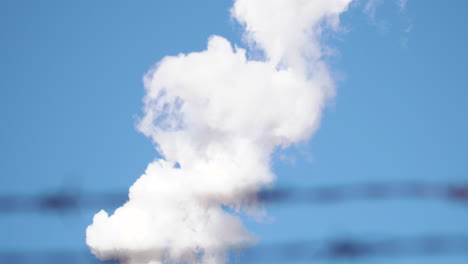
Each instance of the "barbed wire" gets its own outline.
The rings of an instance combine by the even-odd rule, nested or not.
[[[420,237],[398,237],[387,239],[367,239],[343,238],[327,240],[320,242],[291,242],[281,243],[274,245],[268,245],[250,249],[246,251],[243,260],[259,262],[278,260],[298,261],[301,260],[356,260],[374,257],[400,257],[423,256],[468,255],[468,235],[458,235],[428,235]]]
[[[356,261],[368,258],[381,257],[405,257],[424,256],[428,257],[441,256],[468,256],[468,235],[429,235],[418,237],[398,237],[387,239],[364,239],[340,238],[321,241],[300,241],[261,245],[242,251],[233,251],[230,257],[233,263],[270,263],[274,261],[282,261],[290,263],[297,261],[316,261],[320,260],[333,261],[345,260],[350,261]],[[79,264],[84,263],[119,263],[115,261],[101,261],[97,259],[88,251],[58,251],[32,252],[20,251],[0,252],[0,263],[30,264],[55,263]]]
[[[263,190],[258,193],[253,193],[248,195],[251,199],[264,203],[278,204],[295,203],[327,204],[357,200],[409,199],[436,199],[468,205],[468,183],[447,184],[435,183],[368,183],[366,184],[356,184],[315,187],[311,187],[307,188],[303,187],[281,187],[269,190]],[[4,194],[0,195],[0,213],[32,212],[30,211],[45,212],[69,213],[81,208],[116,208],[128,200],[126,192],[102,193],[81,192],[78,190],[62,190],[57,192],[51,192],[34,195],[8,195]]]
[[[275,260],[281,260],[289,262],[307,260],[355,260],[372,257],[394,257],[448,255],[468,255],[468,235],[433,235],[415,238],[394,238],[377,240],[348,238],[342,238],[311,242],[307,241],[286,242],[275,244],[261,245],[245,251],[234,253],[230,256],[243,262],[268,263]],[[431,199],[442,200],[453,203],[468,205],[468,183],[433,183],[407,182],[405,183],[377,183],[334,185],[315,187],[281,187],[248,195],[251,199],[264,203],[289,205],[294,204],[328,204],[358,200],[411,199]],[[37,212],[43,213],[50,212],[67,214],[82,209],[116,208],[127,200],[126,192],[102,193],[81,192],[75,189],[64,190],[56,192],[46,192],[34,195],[0,195],[0,213]],[[15,263],[20,264],[39,263],[118,263],[100,261],[87,251],[65,251],[43,252],[0,251],[0,263]]]

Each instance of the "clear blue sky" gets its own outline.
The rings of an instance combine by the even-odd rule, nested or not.
[[[85,191],[105,192],[124,191],[144,172],[147,164],[157,156],[151,141],[135,130],[136,117],[141,116],[143,90],[142,75],[163,56],[205,49],[208,36],[216,33],[242,46],[240,27],[229,17],[230,0],[193,1],[189,0],[154,1],[94,0],[72,1],[51,0],[37,1],[0,1],[0,103],[1,119],[0,142],[0,194],[32,194],[60,189],[71,184]],[[374,19],[363,13],[363,4],[354,5],[342,18],[343,31],[324,38],[337,53],[328,59],[338,80],[337,96],[325,111],[321,127],[308,144],[287,151],[296,161],[292,163],[277,160],[274,166],[279,186],[318,186],[349,183],[422,181],[427,182],[468,182],[468,17],[466,13],[468,2],[461,0],[446,1],[438,0],[421,1],[409,0],[405,12],[399,11],[395,1],[386,0],[377,9]],[[266,225],[248,221],[247,226],[262,239],[260,245],[289,240],[317,240],[343,236],[364,237],[415,236],[427,234],[468,234],[468,206],[436,200],[393,200],[385,201],[356,201],[326,206],[294,205],[269,207],[269,215],[276,220]],[[92,222],[94,211],[81,210],[79,214],[70,216],[30,213],[0,214],[0,252],[16,250],[85,250],[85,227]],[[360,260],[355,263],[429,263],[464,264],[468,256],[458,256]]]

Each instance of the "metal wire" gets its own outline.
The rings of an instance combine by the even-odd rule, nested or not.
[[[433,257],[436,256],[466,256],[468,260],[468,234],[466,235],[428,235],[420,237],[399,237],[387,239],[363,239],[343,238],[320,241],[300,241],[257,246],[241,252],[235,252],[231,253],[231,259],[238,263],[269,263],[273,261],[287,261],[288,263],[296,261],[320,260],[327,261],[340,261],[338,260],[356,261],[376,257],[383,257],[387,258],[419,256]],[[44,252],[31,252],[17,251],[15,252],[0,252],[0,263],[31,264],[52,263],[68,263],[72,264],[85,263],[118,263],[115,261],[102,262],[97,259],[87,251],[66,251]]]
[[[289,203],[298,203],[327,204],[357,200],[409,199],[440,199],[465,205],[468,205],[468,184],[446,184],[424,183],[393,183],[377,184],[370,183],[366,184],[345,185],[307,188],[297,188],[285,187],[269,190],[263,190],[258,193],[247,194],[252,200],[256,200],[260,202],[276,204]],[[100,209],[101,208],[117,207],[124,203],[127,199],[127,194],[124,192],[108,193],[92,193],[62,190],[58,192],[52,192],[35,195],[0,195],[0,213],[6,213],[27,212],[34,211],[44,213],[48,212],[63,213],[71,213],[80,208]]]

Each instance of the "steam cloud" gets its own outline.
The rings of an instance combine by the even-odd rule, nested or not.
[[[270,168],[270,157],[275,148],[288,146],[294,143],[307,140],[318,126],[322,108],[327,98],[333,95],[334,84],[323,58],[320,36],[325,27],[336,29],[339,23],[339,15],[347,9],[350,0],[236,0],[232,9],[232,16],[245,27],[245,39],[251,51],[259,51],[264,55],[262,60],[249,59],[247,50],[233,46],[229,41],[219,36],[211,36],[206,50],[162,59],[143,79],[147,93],[144,99],[144,115],[137,128],[153,140],[164,159],[154,160],[129,190],[129,201],[110,215],[102,210],[94,216],[93,223],[87,229],[87,244],[99,259],[117,259],[126,264],[187,263],[217,264],[226,262],[226,252],[230,249],[255,244],[256,238],[245,229],[239,216],[223,210],[223,205],[238,209],[249,203],[249,194],[273,183],[275,177]]]

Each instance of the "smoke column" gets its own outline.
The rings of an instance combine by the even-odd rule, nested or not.
[[[273,183],[275,176],[271,171],[270,158],[275,148],[285,148],[292,144],[307,140],[318,126],[322,109],[327,99],[334,95],[334,83],[323,59],[323,48],[320,37],[323,30],[338,28],[339,15],[347,9],[350,0],[235,0],[231,15],[245,28],[244,38],[249,50],[236,47],[219,35],[210,37],[206,50],[162,59],[145,77],[144,115],[138,125],[138,129],[153,140],[158,151],[164,158],[151,162],[144,173],[129,190],[129,201],[110,215],[102,210],[94,216],[93,222],[86,230],[88,246],[99,259],[117,259],[126,264],[192,263],[211,264],[225,263],[227,250],[255,244],[256,238],[245,229],[240,217],[224,210],[223,205],[240,210],[250,203],[249,194]],[[262,59],[251,60],[248,55],[253,51],[262,54]]]

